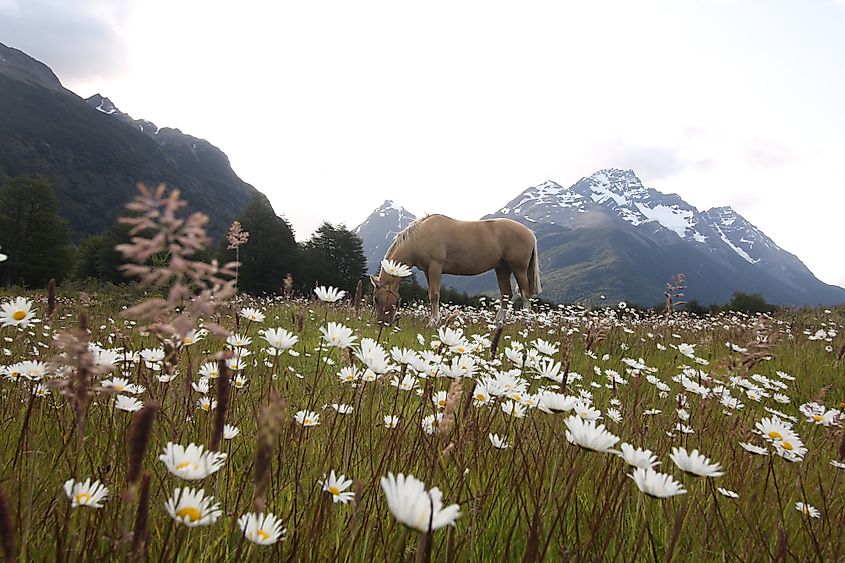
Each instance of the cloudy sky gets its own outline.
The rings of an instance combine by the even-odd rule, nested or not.
[[[603,167],[633,168],[647,186],[678,194],[700,209],[730,204],[787,250],[796,253],[823,281],[845,285],[841,224],[845,193],[845,0],[753,0],[537,2],[462,1],[396,2],[288,2],[187,0],[0,0],[0,40],[49,64],[67,87],[84,97],[100,91],[128,113],[208,139],[228,153],[236,173],[269,196],[276,209],[293,223],[299,239],[306,238],[322,220],[354,227],[388,197],[417,214],[439,212],[470,220],[498,209],[524,189],[548,179],[567,186]]]

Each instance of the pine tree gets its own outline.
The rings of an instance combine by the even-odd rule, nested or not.
[[[0,264],[0,280],[4,285],[19,284],[29,287],[44,287],[51,278],[63,279],[70,270],[72,259],[68,246],[68,224],[58,214],[58,200],[48,180],[42,175],[8,177],[0,190],[0,245],[9,259]]]
[[[299,286],[307,292],[317,285],[330,285],[347,291],[350,295],[354,293],[357,284],[366,274],[366,260],[361,239],[343,225],[335,226],[325,221],[302,247],[303,261],[303,270]]]
[[[241,291],[256,295],[280,293],[283,279],[289,271],[297,278],[300,262],[299,249],[295,240],[293,229],[285,219],[276,215],[272,207],[264,197],[256,196],[246,207],[238,218],[243,230],[250,233],[249,239],[239,250],[240,265],[238,286]],[[219,253],[222,261],[235,261],[235,251],[227,249],[228,243],[224,235]]]

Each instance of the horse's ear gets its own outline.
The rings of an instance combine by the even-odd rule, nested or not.
[[[380,286],[381,288],[380,283],[376,277],[371,275],[370,278],[370,280],[375,289],[378,289]]]

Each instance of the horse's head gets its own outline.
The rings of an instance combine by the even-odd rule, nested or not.
[[[393,324],[400,302],[400,298],[398,290],[400,279],[392,276],[389,277],[393,279],[384,280],[371,276],[370,278],[374,288],[373,301],[376,313],[378,323],[388,325]]]

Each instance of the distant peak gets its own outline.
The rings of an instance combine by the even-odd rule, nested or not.
[[[376,209],[376,212],[385,212],[391,210],[395,210],[401,213],[411,214],[406,209],[392,200],[390,199],[386,199],[383,204]]]
[[[103,113],[108,114],[119,113],[118,109],[109,98],[98,93],[93,95],[85,100],[90,106]]]
[[[721,206],[719,207],[714,207],[707,210],[707,214],[731,215],[739,215],[732,207],[728,206]]]
[[[627,170],[612,168],[600,169],[589,177],[599,183],[622,187],[642,187],[642,183],[633,170],[628,168]]]

